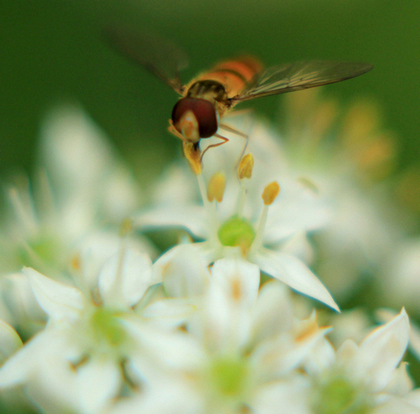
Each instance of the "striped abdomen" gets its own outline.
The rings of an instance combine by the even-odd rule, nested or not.
[[[200,75],[197,81],[208,80],[213,80],[221,83],[225,88],[228,97],[232,97],[241,93],[245,87],[249,84],[262,69],[262,64],[256,59],[250,56],[243,56],[234,60],[224,61],[217,64],[209,71]]]

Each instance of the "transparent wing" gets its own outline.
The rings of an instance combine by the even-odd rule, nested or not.
[[[231,98],[232,101],[241,101],[271,95],[295,91],[329,84],[342,81],[348,79],[364,74],[373,68],[371,64],[352,62],[314,61],[307,61],[280,65],[272,67],[261,73],[253,83],[244,91],[240,94]]]
[[[130,31],[126,29],[117,27],[106,27],[103,32],[105,41],[115,49],[133,61],[141,65],[170,86],[177,92],[182,95],[183,87],[179,77],[179,71],[185,68],[188,64],[188,60],[186,54],[172,42],[150,33],[137,31]]]

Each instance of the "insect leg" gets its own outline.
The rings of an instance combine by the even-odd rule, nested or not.
[[[248,146],[249,140],[249,135],[246,134],[232,127],[225,124],[219,124],[219,127],[239,136],[245,139],[245,144],[242,150],[237,164],[235,168],[239,165],[240,162],[243,157]]]
[[[168,131],[184,142],[186,142],[187,141],[181,133],[177,130],[173,124],[172,120],[170,118],[169,123]]]
[[[222,142],[216,144],[212,144],[205,148],[201,155],[201,162],[202,160],[204,155],[207,151],[208,149],[213,147],[217,147],[224,144],[229,141],[229,139],[218,134],[215,134],[214,137],[216,137],[222,140]]]

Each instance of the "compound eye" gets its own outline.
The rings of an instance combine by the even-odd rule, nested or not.
[[[172,111],[172,120],[175,127],[179,132],[182,132],[179,124],[182,116],[188,111],[191,111],[197,119],[200,138],[207,138],[212,136],[217,132],[218,124],[217,116],[215,107],[209,100],[192,98],[187,97],[179,100]]]

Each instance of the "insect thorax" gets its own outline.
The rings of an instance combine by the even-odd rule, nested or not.
[[[227,93],[224,86],[220,83],[216,81],[212,80],[199,80],[192,84],[189,88],[187,92],[186,97],[188,97],[200,99],[204,99],[214,103],[218,102],[221,103],[227,103]]]

